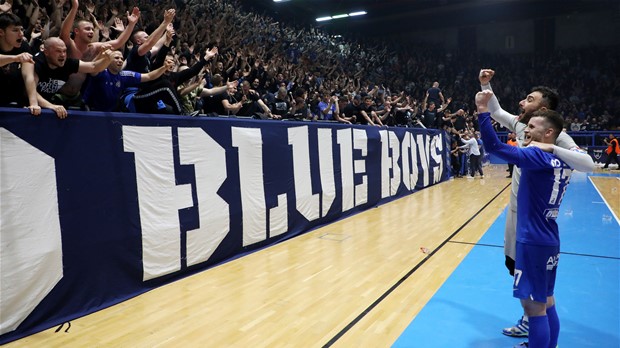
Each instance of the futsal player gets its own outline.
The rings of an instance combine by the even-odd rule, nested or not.
[[[488,106],[491,117],[516,135],[519,146],[523,145],[526,126],[533,112],[540,110],[555,110],[558,104],[559,97],[556,91],[544,86],[533,87],[529,94],[519,103],[520,115],[513,115],[502,109],[495,95],[491,96]],[[517,166],[513,170],[509,208],[507,212],[504,241],[505,264],[511,276],[514,276],[514,269],[516,248],[517,202],[517,194],[519,187],[521,169]],[[557,138],[555,144],[555,155],[578,171],[589,172],[594,170],[594,163],[592,159],[586,152],[581,150],[570,136],[563,131]],[[502,330],[503,334],[514,337],[527,337],[529,330],[529,319],[525,314],[518,320],[516,325]],[[490,69],[482,69],[479,74],[481,89],[492,91],[490,82],[496,72]]]
[[[479,114],[479,123],[483,140],[489,152],[521,168],[521,178],[518,196],[516,247],[516,260],[514,274],[513,296],[519,299],[529,319],[529,344],[524,345],[533,348],[555,348],[558,341],[560,324],[555,305],[554,291],[557,268],[559,260],[559,232],[556,220],[562,199],[570,180],[572,169],[554,153],[554,144],[563,127],[563,119],[557,112],[550,110],[540,110],[532,114],[525,130],[524,148],[513,147],[501,142],[492,127],[487,105],[493,93],[489,91],[481,91],[476,96],[476,104]],[[545,152],[531,143],[540,142],[542,147],[552,153]]]

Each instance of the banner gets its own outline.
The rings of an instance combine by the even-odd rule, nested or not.
[[[608,156],[606,152],[607,146],[589,146],[587,149],[588,154],[593,158],[594,162],[599,163],[604,163],[608,160],[607,159]]]
[[[244,253],[250,252],[445,180],[449,178],[449,146],[442,131],[405,128],[383,128],[329,123],[128,114],[70,112],[68,119],[60,120],[48,111],[37,118],[19,109],[0,109],[0,344],[19,338],[109,306]]]

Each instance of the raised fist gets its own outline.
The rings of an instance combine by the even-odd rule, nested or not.
[[[494,75],[495,72],[493,70],[489,69],[481,69],[479,75],[479,80],[481,85],[484,85],[488,84]]]

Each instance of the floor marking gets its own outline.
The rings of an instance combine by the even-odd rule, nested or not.
[[[488,244],[478,243],[469,242],[455,241],[450,241],[450,243],[462,244],[466,244],[476,246],[485,246],[499,248],[503,248],[503,245]]]
[[[350,235],[334,233],[326,233],[322,235],[317,238],[321,239],[334,241],[341,242],[351,237]]]
[[[502,189],[488,202],[481,208],[469,219],[455,231],[436,248],[432,251],[419,263],[415,266],[385,292],[339,332],[326,343],[323,348],[331,347],[335,343],[354,326],[360,321],[404,282],[439,250],[449,242],[456,235],[503,193],[510,186],[510,182]]]
[[[615,219],[618,224],[620,225],[620,220],[613,210],[612,210],[610,205],[608,203],[605,198],[594,183],[589,175],[588,174],[588,179],[594,188],[603,200],[607,206],[612,215]],[[620,180],[620,177],[617,177],[618,180]]]

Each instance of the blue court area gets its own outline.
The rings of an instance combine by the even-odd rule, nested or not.
[[[558,221],[562,240],[561,254],[556,285],[557,308],[561,323],[559,346],[563,348],[579,347],[620,348],[620,225],[585,174],[576,173],[565,196]],[[455,271],[397,340],[392,347],[452,347],[484,348],[511,347],[524,340],[501,335],[501,328],[512,326],[523,312],[518,301],[512,297],[512,279],[504,267],[503,239],[505,211],[494,223]]]

